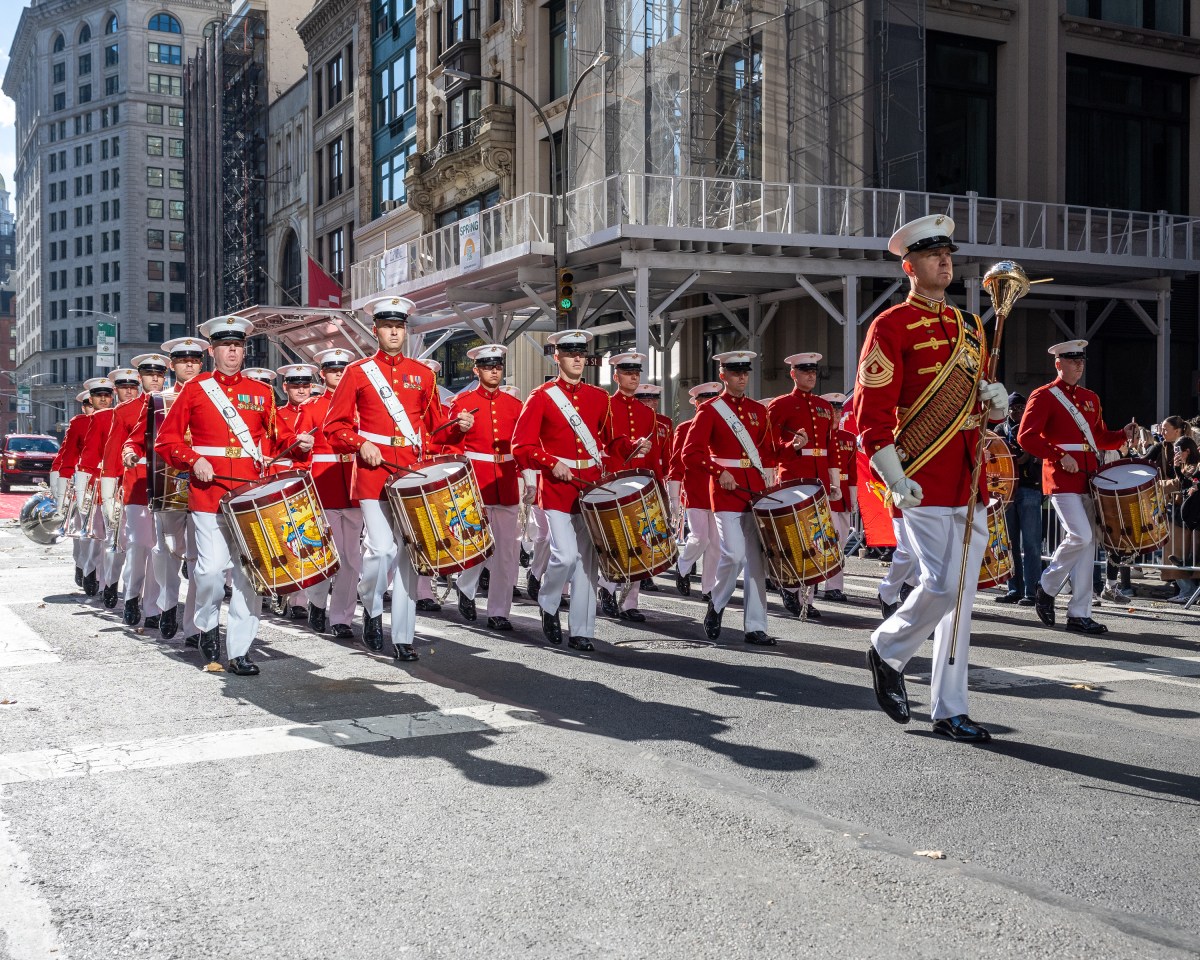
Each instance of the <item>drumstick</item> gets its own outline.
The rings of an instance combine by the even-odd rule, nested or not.
[[[622,464],[623,466],[628,464],[633,458],[637,452],[638,448],[643,441],[648,438],[644,437],[638,439],[634,444],[630,453],[625,458]]]
[[[277,455],[261,467],[261,472],[265,474],[271,467],[299,444],[299,439],[295,440]]]
[[[431,431],[431,435],[457,423],[457,419],[451,419],[436,427]],[[466,412],[473,414],[477,412],[479,408],[473,408]]]
[[[427,475],[420,471],[411,469],[397,464],[391,464],[385,461],[381,461],[379,466],[393,472],[402,472],[424,478]]]

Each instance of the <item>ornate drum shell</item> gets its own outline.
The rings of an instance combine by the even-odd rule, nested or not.
[[[1159,548],[1168,540],[1170,531],[1159,474],[1155,468],[1141,461],[1130,459],[1120,459],[1104,466],[1090,479],[1089,486],[1095,508],[1098,533],[1106,550],[1122,556],[1130,556]]]
[[[410,549],[410,557],[417,572],[423,576],[459,573],[483,562],[494,552],[494,541],[480,491],[469,461],[463,456],[436,456],[418,461],[409,469],[418,473],[430,469],[430,475],[424,478],[402,473],[386,483],[386,491],[395,521]]]
[[[791,589],[820,583],[842,570],[843,556],[824,489],[819,480],[799,478],[767,490],[755,497],[750,504],[766,561],[767,575],[782,587]]]
[[[630,470],[618,472],[582,490],[579,497],[580,509],[595,547],[602,576],[611,583],[626,583],[649,579],[674,565],[678,558],[678,548],[670,524],[666,498],[653,472],[646,470]]]

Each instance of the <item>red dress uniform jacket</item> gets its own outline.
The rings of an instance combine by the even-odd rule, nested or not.
[[[465,435],[456,423],[444,431],[451,452],[466,456],[471,462],[484,504],[515,506],[519,501],[518,470],[512,450],[514,432],[523,405],[518,399],[498,389],[489,391],[481,385],[457,396],[448,413],[452,419],[462,412],[474,411],[474,425]]]
[[[188,470],[202,457],[212,465],[215,476],[210,483],[200,483],[192,476],[189,488],[189,512],[217,513],[221,496],[237,486],[260,479],[260,465],[242,450],[240,443],[202,386],[205,381],[215,380],[245,422],[253,439],[268,458],[294,440],[294,434],[278,424],[274,393],[270,387],[237,373],[231,376],[214,372],[200,374],[185,384],[165,417],[155,443],[155,452],[175,469]],[[223,448],[228,455],[200,453],[195,448]]]
[[[121,478],[124,501],[126,505],[148,506],[148,491],[147,468],[144,455],[144,438],[145,412],[148,405],[148,396],[143,394],[118,406],[115,411],[103,452],[102,477]],[[133,468],[125,468],[122,457],[125,446],[132,438],[140,423],[143,433],[136,446],[142,448],[137,454],[139,461]]]
[[[723,472],[728,471],[739,486],[757,492],[765,490],[767,485],[760,471],[752,466],[729,466],[718,464],[715,460],[742,461],[745,455],[741,444],[719,413],[712,407],[717,399],[723,399],[744,426],[757,449],[764,468],[770,469],[777,465],[769,416],[766,406],[747,397],[735,399],[726,394],[701,404],[688,432],[682,455],[684,468],[689,474],[693,472],[711,477],[710,487],[711,509],[715,512],[744,512],[748,510],[751,495],[742,490],[725,491],[715,482]]]
[[[1043,460],[1043,489],[1047,494],[1064,493],[1087,493],[1089,478],[1098,471],[1100,464],[1095,450],[1063,450],[1062,444],[1078,446],[1086,444],[1083,434],[1071,415],[1049,390],[1056,386],[1080,412],[1090,427],[1096,444],[1103,450],[1118,449],[1126,439],[1123,430],[1110,430],[1105,426],[1098,394],[1079,385],[1069,386],[1060,379],[1031,391],[1021,422],[1017,439],[1020,446],[1032,455]],[[1068,452],[1079,465],[1079,472],[1069,475],[1059,464]]]
[[[675,430],[672,446],[669,479],[680,481],[682,485],[681,503],[686,508],[712,510],[709,473],[686,469],[683,459],[683,452],[690,428],[695,418],[681,423]]]
[[[314,442],[310,457],[311,469],[319,500],[325,509],[347,509],[358,505],[351,495],[353,480],[355,455],[350,453],[338,453],[333,450],[324,429],[324,423],[335,392],[327,389],[321,396],[312,399],[305,405]]]
[[[857,484],[857,441],[854,434],[846,430],[836,429],[834,433],[834,459],[831,464],[832,468],[841,469],[842,478],[841,489],[843,498],[829,503],[832,512],[849,512],[851,497],[850,492]]]
[[[628,439],[613,434],[609,395],[601,389],[584,383],[570,384],[559,377],[534,389],[526,400],[516,423],[513,438],[513,448],[518,468],[540,471],[538,502],[543,509],[574,513],[579,513],[578,498],[581,484],[556,480],[550,472],[561,458],[571,467],[574,478],[584,484],[598,482],[602,476],[601,464],[578,465],[592,458],[560,410],[547,393],[549,387],[558,386],[572,404],[594,439],[602,456],[607,452],[623,458],[631,449]]]
[[[379,350],[371,358],[357,360],[347,367],[336,390],[324,422],[325,436],[335,453],[356,453],[368,440],[380,448],[384,463],[409,467],[423,456],[432,455],[428,438],[444,422],[443,411],[433,372],[422,363],[402,355],[390,356]],[[368,359],[375,362],[403,407],[422,444],[419,448],[410,445],[392,419],[383,401],[363,370]],[[386,482],[398,472],[381,465],[372,468],[356,458],[351,494],[355,500],[386,500]],[[390,438],[390,440],[373,440],[364,434]]]
[[[99,410],[89,417],[78,465],[78,469],[88,473],[94,478],[99,478],[103,459],[104,449],[116,410],[115,406],[107,409]]]
[[[631,449],[641,438],[650,437],[652,441],[651,449],[643,456],[634,457],[626,464],[620,456],[606,458],[606,472],[614,473],[626,470],[648,470],[658,475],[661,468],[661,451],[658,443],[658,428],[656,414],[640,400],[623,395],[618,391],[611,396],[610,403],[612,434],[627,439]]]
[[[852,408],[858,425],[860,442],[868,458],[895,441],[893,432],[900,420],[899,408],[906,411],[935,379],[941,367],[949,358],[958,335],[956,314],[950,307],[910,294],[909,300],[882,312],[872,323],[861,351]],[[980,427],[962,430],[920,469],[907,475],[922,487],[924,506],[966,506],[973,462]],[[986,478],[981,470],[979,502],[987,503]]]
[[[277,408],[277,419],[283,429],[290,431],[293,436],[312,431],[311,414],[308,402],[300,405],[295,405],[290,402]],[[295,448],[283,455],[272,467],[272,473],[280,473],[295,470],[309,471],[311,464],[311,452],[305,452]],[[284,448],[282,445],[277,452],[282,453]]]
[[[672,419],[662,414],[655,413],[657,428],[658,441],[660,456],[656,473],[660,481],[665,483],[670,474],[674,435],[674,424]]]
[[[70,477],[77,467],[82,451],[83,442],[91,415],[81,413],[72,418],[69,422],[67,431],[57,455],[52,462],[52,470],[58,472],[63,477]]]
[[[809,392],[793,389],[790,393],[774,398],[767,405],[780,467],[780,483],[798,479],[819,479],[828,493],[830,486],[830,467],[837,467],[834,440],[836,420],[832,404]],[[794,434],[802,430],[807,434],[808,439],[801,453],[793,446]]]

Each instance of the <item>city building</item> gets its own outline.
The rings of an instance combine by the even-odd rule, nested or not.
[[[48,430],[69,417],[81,381],[111,366],[97,364],[96,323],[116,323],[115,365],[185,329],[187,292],[184,267],[185,206],[183,176],[186,137],[182,91],[183,50],[198,43],[229,6],[220,0],[195,0],[170,6],[138,0],[34,0],[20,15],[3,84],[4,92],[16,102],[16,341],[18,377],[32,384],[34,429]]]
[[[299,307],[306,303],[306,274],[303,257],[310,246],[309,158],[310,138],[308,77],[304,75],[268,106],[268,172],[266,249],[268,253],[268,286],[265,303]]]
[[[0,284],[10,282],[16,265],[15,226],[15,217],[10,204],[11,196],[3,177],[0,175]]]
[[[16,315],[15,310],[16,296],[7,279],[0,278],[0,435],[20,430],[20,419],[18,415],[16,359]]]
[[[1089,382],[1105,396],[1111,420],[1147,419],[1196,406],[1200,185],[1188,158],[1200,154],[1200,24],[1189,0],[1112,4],[1098,0],[756,0],[580,4],[417,0],[412,15],[416,62],[411,113],[415,144],[404,160],[404,202],[358,230],[353,304],[385,292],[417,301],[416,337],[496,336],[521,345],[514,362],[523,390],[549,372],[535,345],[541,334],[567,322],[595,328],[599,353],[629,346],[649,353],[670,414],[687,415],[684,388],[714,375],[711,354],[737,345],[762,354],[753,389],[764,397],[788,388],[782,357],[803,348],[824,354],[820,390],[850,388],[866,322],[903,294],[902,273],[885,245],[898,224],[925,213],[947,213],[957,222],[958,282],[950,294],[960,306],[986,313],[981,274],[1000,258],[1017,259],[1032,278],[1054,277],[1021,302],[1007,326],[1001,374],[1013,388],[1029,390],[1052,373],[1045,346],[1074,335],[1091,339]],[[379,45],[407,35],[394,3],[377,4],[375,94],[382,95]],[[573,273],[576,309],[559,317],[554,307],[556,265]]]

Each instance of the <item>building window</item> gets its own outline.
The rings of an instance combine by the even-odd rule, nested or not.
[[[377,121],[379,126],[385,127],[400,121],[407,112],[415,108],[416,57],[415,46],[409,45],[400,52],[397,58],[380,70],[378,75],[377,102]]]
[[[1120,209],[1182,213],[1187,210],[1189,166],[1189,76],[1112,61],[1067,56],[1066,197],[1067,203]]]
[[[169,179],[169,187],[173,189],[184,189],[184,174],[182,170],[176,169],[172,169],[168,171]]]
[[[148,23],[148,29],[154,31],[177,33],[181,33],[181,26],[178,20],[171,15],[166,13],[160,13],[153,16]]]
[[[554,100],[567,95],[569,91],[569,69],[566,0],[554,0],[548,7],[549,21],[549,62],[550,68],[549,87],[550,99]]]
[[[90,26],[85,22],[80,29],[77,42],[80,44],[89,43],[92,37]]]
[[[1067,0],[1067,12],[1071,15],[1106,21],[1146,29],[1178,34],[1188,33],[1187,5],[1184,0]]]
[[[154,124],[163,124],[163,105],[147,104],[146,113],[146,122]]]
[[[328,235],[329,260],[328,265],[330,274],[342,286],[345,266],[344,232],[339,228]]]
[[[164,181],[164,170],[160,167],[147,167],[146,171],[147,177],[147,186],[157,188],[163,187]]]
[[[119,76],[114,75],[105,78],[105,95],[110,96],[119,93]],[[115,117],[116,107],[114,107],[114,123],[116,122]]]
[[[163,292],[159,291],[147,291],[147,310],[151,312],[164,312],[165,306],[165,296]]]
[[[164,248],[164,231],[160,229],[151,228],[147,230],[147,239],[146,244],[148,249],[156,249],[160,250]]]
[[[147,198],[147,216],[151,218],[162,219],[164,215],[164,201],[160,198]]]
[[[181,65],[181,45],[165,44],[153,42],[148,42],[148,62],[169,65]]]
[[[718,112],[722,117],[717,130],[719,156],[726,158],[723,174],[742,179],[761,179],[762,159],[762,124],[763,72],[760,36],[754,35],[748,52],[742,45],[729,48],[722,60],[722,68],[717,83]]]
[[[52,82],[55,84],[60,84],[65,83],[65,63],[60,62],[53,65],[52,70]]]
[[[404,180],[412,157],[416,150],[416,141],[410,141],[385,158],[377,167],[378,175],[377,195],[379,202],[402,203],[407,197]]]
[[[331,199],[343,193],[344,179],[344,154],[343,139],[340,137],[326,147],[326,158],[327,180],[326,199]]]
[[[164,338],[164,323],[160,322],[147,323],[147,339],[151,342],[161,343]]]
[[[119,46],[116,42],[105,46],[105,68],[119,65]]]
[[[450,47],[464,40],[477,38],[479,34],[478,11],[478,0],[449,0],[448,6],[448,15],[446,21],[446,46]]]
[[[156,281],[162,281],[164,278],[164,261],[160,260],[147,260],[147,280]]]
[[[58,53],[63,52],[65,48],[65,40],[63,35],[59,32],[54,38],[52,45],[52,53]]]
[[[182,96],[181,77],[175,76],[150,73],[149,78],[149,93],[173,96]]]
[[[61,111],[65,109],[66,105],[65,96],[65,92],[59,92],[54,94],[53,93],[52,108],[55,111]]]
[[[109,17],[105,22],[104,33],[107,35],[115,34],[119,27],[118,17],[114,14]]]
[[[179,261],[172,261],[168,264],[169,270],[169,281],[175,283],[182,283],[186,281],[186,268],[184,263]]]
[[[162,136],[148,135],[146,139],[146,143],[147,155],[152,156],[163,156],[163,146],[164,140]]]
[[[78,76],[90,75],[92,68],[92,58],[90,53],[85,53],[78,56]]]
[[[184,141],[180,138],[169,138],[169,144],[168,157],[175,159],[182,159],[184,156]]]
[[[184,200],[170,200],[168,203],[168,218],[174,220],[184,220]]]
[[[168,107],[168,125],[179,127],[184,127],[184,109],[181,107]]]
[[[448,129],[453,130],[466,126],[479,118],[481,103],[481,90],[477,87],[462,88],[456,95],[448,98]]]
[[[325,70],[326,95],[325,109],[330,109],[341,101],[343,95],[344,65],[343,55],[339,53],[327,63]]]
[[[184,247],[184,231],[171,230],[169,233],[168,244],[169,250],[179,252],[183,251]]]
[[[996,119],[996,44],[954,35],[929,32],[926,53],[928,120],[926,128],[927,190],[934,193],[961,194],[972,191],[991,197],[995,195]]]
[[[182,313],[186,312],[186,294],[182,292],[173,292],[169,294],[169,310],[173,313]]]

